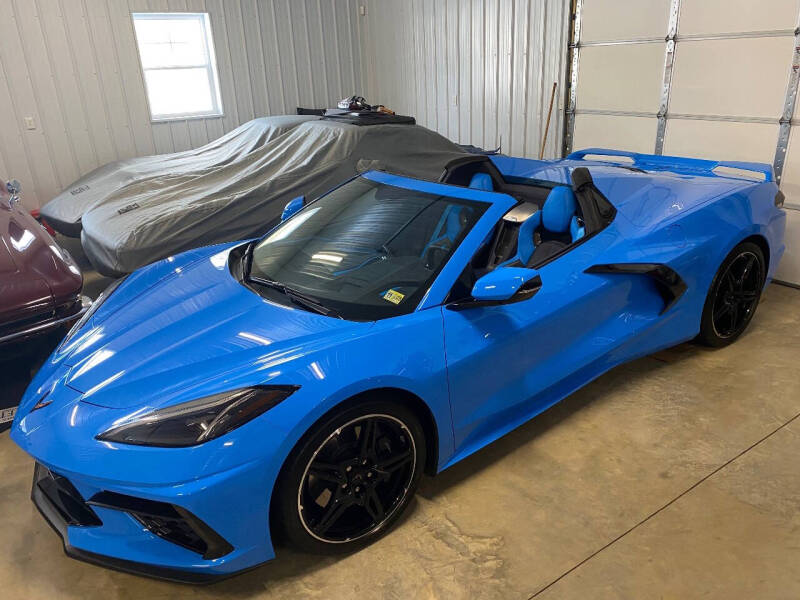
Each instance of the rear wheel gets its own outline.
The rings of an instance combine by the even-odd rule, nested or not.
[[[384,401],[369,401],[335,415],[315,428],[289,459],[278,486],[279,522],[290,544],[307,551],[328,554],[350,551],[370,543],[382,535],[401,514],[412,498],[422,474],[426,454],[423,430],[416,416],[403,406]]]
[[[698,339],[705,344],[714,347],[722,347],[735,341],[746,329],[756,310],[766,278],[766,267],[762,249],[752,242],[745,242],[740,244],[726,257],[714,278],[705,303],[701,323],[701,331]]]

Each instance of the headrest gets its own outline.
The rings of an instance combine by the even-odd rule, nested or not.
[[[452,206],[449,210],[446,220],[444,236],[453,242],[454,242],[466,225],[468,218],[467,212],[469,209],[465,207]]]
[[[573,191],[568,186],[558,186],[553,188],[547,197],[542,210],[542,225],[546,230],[557,233],[564,233],[569,230],[571,219],[575,215],[577,204]]]
[[[469,184],[470,188],[488,191],[493,191],[493,183],[490,175],[483,173],[476,173],[472,178]]]

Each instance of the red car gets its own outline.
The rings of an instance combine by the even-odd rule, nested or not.
[[[0,346],[19,341],[43,332],[67,325],[79,318],[89,308],[90,300],[81,294],[83,279],[79,268],[73,259],[21,205],[19,198],[20,185],[15,180],[7,183],[0,180]]]

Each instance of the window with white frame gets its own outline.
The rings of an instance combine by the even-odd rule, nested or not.
[[[222,111],[216,62],[208,13],[133,13],[133,19],[151,114],[153,121],[199,117],[222,116]]]

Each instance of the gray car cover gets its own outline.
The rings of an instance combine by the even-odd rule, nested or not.
[[[385,124],[362,126],[327,120],[315,120],[303,123],[234,162],[182,173],[167,173],[130,183],[95,205],[83,215],[82,245],[89,259],[101,273],[111,275],[126,273],[154,261],[194,247],[260,236],[276,223],[286,203],[300,194],[313,199],[360,172],[375,168],[432,180],[438,180],[448,162],[467,153],[439,134],[417,125]]]
[[[84,213],[94,205],[101,202],[130,183],[164,175],[188,174],[234,163],[265,144],[302,123],[321,118],[317,116],[286,115],[259,118],[246,123],[204,146],[193,150],[170,154],[135,158],[109,163],[89,173],[75,182],[41,209],[41,214],[54,229],[67,236],[78,237],[81,231],[81,220]]]

